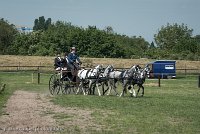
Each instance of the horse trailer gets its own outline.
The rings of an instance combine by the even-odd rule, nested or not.
[[[164,79],[169,78],[176,78],[176,61],[172,60],[159,60],[149,63],[148,64],[151,69],[149,77],[152,78],[160,78]]]

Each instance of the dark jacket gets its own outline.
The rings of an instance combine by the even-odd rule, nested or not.
[[[63,65],[63,59],[58,57],[56,57],[54,61],[54,67],[56,68],[64,66]]]
[[[80,61],[79,56],[75,53],[69,53],[68,55],[68,59],[71,64],[75,62],[77,60],[80,64]]]

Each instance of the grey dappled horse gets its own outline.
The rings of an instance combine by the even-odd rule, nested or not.
[[[95,94],[95,89],[96,87],[99,91],[99,87],[97,86],[102,86],[102,91],[103,89],[102,94],[103,95],[104,95],[106,91],[104,89],[104,84],[107,83],[108,79],[109,80],[108,76],[110,72],[114,70],[113,66],[112,65],[108,65],[105,69],[102,69],[102,70],[98,77],[97,76],[95,83],[96,81],[96,84],[92,84],[91,90],[91,94],[95,95],[93,94]]]
[[[109,73],[109,82],[110,86],[108,92],[107,96],[108,95],[109,95],[112,89],[115,91],[116,95],[118,95],[117,91],[116,90],[116,82],[119,81],[123,84],[122,85],[123,90],[121,94],[120,93],[120,97],[123,96],[126,91],[127,86],[132,84],[133,78],[136,73],[137,73],[138,69],[139,69],[137,65],[133,65],[129,70],[121,71],[113,71]],[[131,94],[131,96],[136,96],[134,88],[131,90],[133,91],[129,90],[129,91]]]
[[[109,82],[109,74],[114,71],[114,69],[112,65],[108,65],[100,75],[98,79],[97,79],[99,84],[100,82],[101,84],[103,92],[102,90],[102,92],[103,96],[108,89],[105,90],[104,85],[105,87],[105,85],[109,87],[110,86],[108,80]]]
[[[136,85],[138,86],[138,90],[136,95],[137,97],[140,91],[140,88],[142,88],[142,91],[141,96],[144,96],[144,86],[143,85],[145,81],[147,75],[149,75],[150,69],[148,65],[146,65],[144,69],[143,69],[139,67],[139,68],[136,74],[135,73],[135,77],[133,77],[133,82],[132,80],[133,89],[135,84]],[[131,85],[127,88],[131,89]]]
[[[103,65],[98,65],[93,69],[82,69],[78,71],[78,75],[77,75],[80,81],[79,87],[76,94],[78,94],[80,92],[80,88],[85,96],[86,95],[89,93],[91,93],[91,89],[93,84],[96,84],[96,88],[97,86],[99,96],[101,96],[100,89],[99,91],[98,84],[99,84],[97,80],[99,77],[101,71],[103,67],[101,66]]]

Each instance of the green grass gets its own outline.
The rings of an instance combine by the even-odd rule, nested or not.
[[[91,109],[95,111],[93,115],[96,119],[97,123],[106,125],[106,127],[104,131],[110,133],[133,133],[131,132],[140,133],[187,133],[200,133],[200,108],[200,101],[199,103],[200,90],[197,86],[197,77],[188,77],[186,78],[175,79],[169,80],[161,80],[161,87],[153,86],[147,86],[151,83],[157,84],[157,80],[146,80],[147,85],[145,88],[145,96],[142,98],[132,98],[128,96],[121,98],[113,96],[105,96],[101,97],[95,96],[71,95],[67,96],[58,96],[53,99],[53,102],[60,105],[64,107],[76,107],[87,108]],[[105,117],[101,110],[107,111],[112,113]]]
[[[104,125],[104,130],[100,131],[96,131],[92,129],[88,129],[88,133],[140,133],[144,134],[155,133],[183,133],[187,134],[200,133],[200,104],[199,100],[200,94],[200,90],[197,86],[197,76],[190,76],[188,77],[180,77],[177,79],[165,80],[161,80],[161,87],[157,87],[157,80],[147,80],[145,88],[145,96],[143,97],[135,98],[129,97],[129,95],[120,98],[115,96],[102,96],[100,97],[96,95],[94,96],[90,95],[86,96],[80,95],[60,95],[53,97],[52,101],[56,104],[65,107],[79,107],[82,109],[89,109],[93,111],[92,116],[97,124]],[[41,83],[39,86],[36,82],[36,76],[34,76],[34,83],[32,83],[32,75],[29,73],[25,73],[0,73],[0,82],[6,84],[6,89],[4,93],[0,95],[0,114],[2,114],[2,109],[10,95],[17,89],[25,90],[30,91],[42,93],[48,93],[48,80],[51,75],[45,74],[41,74]],[[54,119],[61,120],[60,124],[61,123],[66,120],[70,120],[72,118],[68,115],[62,114],[54,114]],[[73,129],[72,132],[82,133],[78,125],[73,127],[75,128],[71,128],[69,132]]]

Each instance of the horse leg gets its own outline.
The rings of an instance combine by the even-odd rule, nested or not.
[[[103,91],[102,95],[105,95],[105,91],[106,92],[104,88],[105,82],[102,82],[102,93]]]
[[[107,95],[110,95],[110,93],[112,89],[112,83],[111,85],[112,80],[108,80],[108,91]]]
[[[139,95],[140,89],[140,85],[138,85],[137,97]]]
[[[81,84],[82,88],[81,88],[84,95],[87,95],[87,92],[84,88],[84,82],[82,80]]]
[[[133,82],[132,87],[133,85],[132,92],[132,96],[137,97],[137,96],[134,86],[135,84]]]
[[[106,95],[105,94],[108,90],[108,89],[107,87],[106,91],[104,86],[107,85],[105,86],[109,85],[105,82],[107,81],[103,81],[102,83],[101,81],[102,91],[102,95]]]
[[[92,89],[92,95],[95,95],[95,84]],[[98,86],[98,85],[97,84],[97,86]]]
[[[126,93],[126,87],[127,85],[124,81],[123,86],[123,90],[121,94],[119,95],[121,96],[119,97],[124,96],[125,91]]]
[[[99,96],[101,96],[100,90],[98,84],[100,83],[96,82],[96,86],[98,91]]]
[[[82,88],[82,81],[77,89],[76,94],[77,96],[78,92],[79,94],[80,88]]]
[[[103,81],[101,85],[102,85],[102,91],[103,91],[102,95],[106,95],[105,94],[109,89],[109,82],[107,81]],[[107,89],[105,89],[104,85],[105,87],[106,85]]]
[[[85,96],[86,94],[84,90],[84,81],[82,80],[80,80],[79,86],[77,88],[76,94],[80,93],[80,88]]]
[[[133,92],[131,90],[131,85],[129,85],[128,88],[128,90],[131,95],[131,98],[133,96]]]
[[[116,89],[118,88],[116,86],[117,80],[114,80],[113,82],[113,86],[112,84],[113,88],[114,92],[115,90],[116,96],[120,96],[119,95]]]
[[[133,96],[136,97],[137,97],[136,90],[135,92],[134,86],[132,90],[133,90]]]
[[[82,90],[83,86],[83,80],[78,81],[80,82],[78,87],[77,88],[76,94],[78,94],[80,91],[80,87]]]
[[[89,82],[89,93],[90,95],[94,95],[95,94],[95,86],[97,85],[95,84],[96,83],[96,81],[90,80],[90,82]],[[95,84],[95,85],[94,84]]]
[[[86,85],[83,85],[83,90],[85,93],[85,95],[88,95],[89,93],[89,89],[88,89],[86,84],[88,83],[84,84]],[[87,86],[89,87],[89,85]]]
[[[126,89],[126,87],[123,87],[123,90],[121,94],[120,93],[120,98],[122,95],[123,97]]]
[[[122,92],[119,97],[124,96],[125,88],[125,86],[122,81],[122,88],[123,88]]]
[[[89,94],[91,95],[92,91],[91,92],[92,85],[92,81],[90,80],[89,82],[88,93]]]
[[[80,89],[83,90],[83,83],[81,81],[78,88],[77,88],[76,94],[80,93]],[[84,93],[84,92],[83,92]],[[85,94],[84,95],[85,95]]]
[[[143,85],[141,85],[142,91],[141,97],[145,96],[144,95],[144,89]]]
[[[127,90],[128,80],[127,80],[125,81],[124,82],[124,86],[123,95],[123,97],[125,92],[127,95]]]
[[[133,85],[132,91],[132,95],[133,97],[137,97],[137,95],[135,91],[134,87]]]

